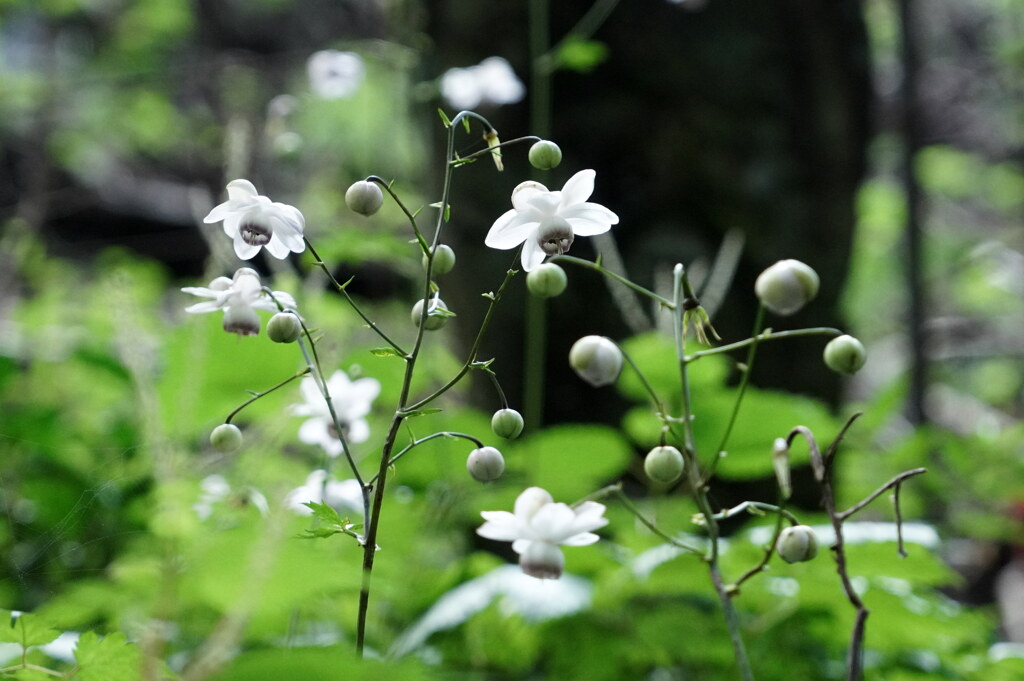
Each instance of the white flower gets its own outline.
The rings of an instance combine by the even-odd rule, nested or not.
[[[336,371],[327,381],[327,387],[337,416],[347,441],[351,443],[365,442],[370,436],[369,426],[364,417],[370,412],[373,400],[378,396],[381,386],[377,379],[366,377],[351,381],[344,371]],[[307,376],[300,382],[304,403],[292,406],[292,414],[311,417],[302,424],[299,430],[299,438],[303,443],[320,445],[330,457],[336,457],[344,451],[326,402],[314,378]]]
[[[217,474],[206,476],[200,483],[201,494],[193,508],[200,520],[205,520],[211,516],[215,505],[230,499],[232,491],[230,485],[224,477]],[[256,489],[250,487],[235,495],[236,501],[251,504],[265,517],[269,512],[269,506],[264,495]]]
[[[253,184],[247,180],[237,179],[227,185],[229,200],[216,206],[204,219],[205,224],[223,221],[224,232],[233,239],[235,253],[241,260],[248,260],[255,256],[264,245],[275,258],[284,259],[292,252],[301,252],[306,248],[303,238],[304,218],[298,209],[289,205],[270,201],[267,197],[259,195]]]
[[[565,183],[561,191],[550,191],[540,183],[528,181],[517,186],[511,195],[514,208],[497,219],[490,229],[485,239],[485,245],[498,249],[512,249],[525,241],[521,258],[524,270],[528,272],[538,266],[547,255],[556,255],[568,252],[575,236],[590,236],[607,232],[619,219],[613,212],[601,205],[587,201],[594,189],[595,170],[584,170],[577,173]]]
[[[489,57],[476,66],[449,69],[442,75],[440,86],[442,96],[454,107],[461,110],[472,109],[482,104],[489,105],[500,105],[516,103],[522,99],[525,93],[525,89],[508,62],[500,57]]]
[[[316,95],[324,99],[338,99],[350,97],[358,90],[363,80],[365,69],[361,57],[356,53],[334,50],[321,50],[313,54],[306,63],[311,88]]]
[[[312,510],[303,504],[307,502],[324,503],[333,507],[340,512],[349,511],[362,514],[363,510],[363,499],[361,486],[357,480],[351,479],[340,481],[328,479],[326,471],[317,469],[310,473],[303,485],[289,492],[285,499],[285,505],[297,513],[304,515],[312,515]]]
[[[224,310],[223,326],[226,331],[245,336],[259,334],[260,322],[256,310],[277,312],[278,308],[270,297],[264,294],[258,273],[250,268],[239,268],[231,279],[222,276],[215,278],[208,287],[186,287],[181,289],[183,292],[210,299],[185,308],[185,312],[197,314]],[[294,308],[296,303],[290,294],[274,290],[273,295],[284,306]]]
[[[577,546],[590,545],[600,538],[590,531],[607,525],[608,521],[603,515],[606,506],[592,501],[584,502],[574,509],[563,503],[555,503],[548,492],[538,487],[530,487],[520,494],[514,505],[514,513],[503,511],[485,511],[481,513],[486,522],[476,530],[481,537],[501,541],[511,541],[513,550],[520,555],[520,564],[525,574],[539,578],[558,578],[562,573],[565,560],[558,545]]]

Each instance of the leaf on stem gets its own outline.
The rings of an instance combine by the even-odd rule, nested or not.
[[[437,111],[440,117],[445,128],[450,128],[452,123],[450,119],[441,108],[438,108]]]
[[[5,612],[11,625],[5,628],[0,623],[0,642],[6,642],[17,643],[26,649],[32,646],[44,645],[56,639],[60,634],[59,630],[54,629],[35,615],[27,613],[23,613],[16,617],[12,611],[0,610],[0,619]]]
[[[349,522],[347,518],[343,520],[335,509],[327,504],[316,502],[305,502],[304,505],[312,510],[314,518],[319,522],[318,526],[304,530],[298,537],[303,538],[324,538],[339,534],[346,534],[361,541],[361,537],[354,531],[359,525]]]
[[[395,357],[404,358],[404,355],[393,348],[389,347],[370,349],[371,354],[378,357]]]

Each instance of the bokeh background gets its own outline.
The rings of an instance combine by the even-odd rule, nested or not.
[[[594,199],[620,215],[610,237],[576,241],[571,254],[602,261],[647,288],[665,292],[675,262],[686,263],[723,339],[749,335],[756,308],[752,281],[772,261],[793,257],[810,263],[822,277],[819,298],[796,317],[770,319],[772,327],[837,326],[861,338],[870,360],[857,376],[842,379],[822,365],[820,338],[763,348],[715,499],[723,506],[774,495],[769,444],[802,422],[828,441],[849,414],[863,411],[836,471],[840,494],[852,503],[901,470],[925,465],[930,471],[903,489],[903,511],[922,539],[900,560],[890,534],[851,547],[869,606],[869,679],[1017,679],[1024,675],[1024,361],[1024,119],[1024,3],[1019,0],[651,0],[476,3],[463,0],[3,0],[0,4],[0,498],[0,607],[37,612],[63,632],[125,633],[141,660],[126,678],[341,678],[339,670],[366,671],[349,654],[359,548],[345,537],[313,542],[293,538],[310,524],[282,502],[325,458],[296,439],[298,393],[270,396],[243,412],[248,446],[235,456],[212,452],[205,438],[233,407],[303,366],[293,349],[222,333],[217,315],[188,316],[183,286],[202,286],[240,266],[218,226],[201,224],[231,179],[247,177],[267,196],[302,208],[309,237],[336,275],[381,323],[409,335],[408,308],[422,286],[420,261],[403,214],[391,205],[369,220],[344,208],[344,188],[371,173],[386,178],[411,208],[439,200],[446,134],[436,110],[476,109],[507,139],[534,134],[558,141],[566,158],[544,174],[528,167],[525,144],[505,150],[502,174],[487,160],[457,169],[446,238],[458,255],[457,268],[440,281],[442,297],[459,314],[434,340],[419,391],[457,371],[491,291],[513,262],[512,253],[486,250],[482,239],[520,181],[533,178],[555,190],[579,168],[597,171]],[[530,299],[518,276],[483,344],[510,402],[527,415],[527,436],[504,446],[508,483],[481,488],[463,473],[464,443],[441,441],[401,464],[383,537],[371,647],[399,658],[392,674],[491,679],[734,678],[726,634],[700,563],[658,553],[660,542],[612,503],[606,542],[569,553],[569,573],[544,599],[500,570],[512,554],[473,535],[480,509],[507,508],[525,484],[542,484],[568,502],[616,480],[671,532],[692,532],[690,503],[675,492],[650,488],[639,462],[657,437],[642,390],[627,376],[617,389],[589,390],[565,366],[569,346],[592,332],[622,340],[657,384],[671,391],[672,353],[656,310],[587,270],[569,267],[570,291],[548,302]],[[759,678],[840,678],[851,616],[826,555],[809,566],[781,566],[738,599]],[[249,264],[295,296],[322,333],[325,363],[384,384],[369,424],[379,434],[398,395],[400,365],[369,353],[378,343],[304,255],[282,262],[259,257]],[[489,413],[502,406],[489,381],[473,378],[417,429],[487,433]],[[740,355],[695,369],[695,405],[709,434],[727,418]],[[735,523],[734,569],[756,558],[755,521]],[[810,522],[822,520],[811,476],[800,468],[798,502]],[[71,670],[59,651],[36,651],[33,660]],[[476,129],[456,141],[463,155],[482,148]],[[477,610],[450,595],[476,584]],[[883,499],[863,519],[892,521]],[[209,649],[228,653],[205,667]]]

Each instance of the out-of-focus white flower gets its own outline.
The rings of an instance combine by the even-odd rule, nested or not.
[[[598,541],[599,537],[591,531],[607,525],[608,521],[603,515],[606,506],[592,501],[587,501],[574,508],[562,503],[555,503],[548,492],[538,487],[530,487],[520,494],[514,505],[514,513],[503,511],[485,511],[481,513],[486,522],[476,530],[480,536],[500,541],[511,541],[513,550],[520,555],[520,564],[525,574],[542,579],[560,577],[564,567],[564,557],[558,545],[579,546],[588,545]]]
[[[233,494],[229,483],[222,475],[214,474],[206,477],[200,483],[201,494],[193,508],[200,520],[205,520],[212,515],[214,506],[229,499]],[[265,517],[269,512],[269,505],[264,495],[256,489],[249,487],[233,497],[238,501],[251,504]]]
[[[303,485],[289,492],[285,499],[285,505],[297,513],[304,515],[312,515],[312,510],[303,504],[307,502],[325,503],[340,512],[347,511],[362,513],[363,509],[363,499],[361,487],[357,480],[351,479],[340,481],[328,479],[328,472],[318,469],[310,473]]]
[[[223,326],[226,331],[245,336],[259,334],[260,322],[256,310],[275,312],[279,310],[272,299],[264,293],[258,273],[250,268],[239,268],[231,279],[222,276],[214,279],[208,287],[183,287],[182,292],[210,299],[185,308],[186,312],[196,314],[224,310]],[[297,305],[289,293],[274,290],[273,295],[283,306],[293,308]]]
[[[591,236],[606,232],[619,221],[617,215],[603,206],[587,201],[594,189],[595,170],[584,170],[577,173],[565,183],[561,191],[550,191],[542,184],[531,181],[520,183],[512,193],[513,209],[500,216],[491,227],[485,239],[485,245],[498,249],[511,249],[524,242],[521,259],[524,270],[528,272],[538,266],[547,255],[558,255],[568,252],[575,236]]]
[[[373,400],[378,396],[381,386],[376,379],[368,377],[351,380],[344,371],[336,371],[327,381],[327,388],[346,440],[351,443],[360,443],[369,439],[370,431],[364,416],[370,413]],[[292,414],[309,417],[299,429],[299,438],[303,443],[320,445],[329,456],[336,457],[344,451],[326,402],[314,378],[307,375],[300,384],[304,402],[292,406]]]
[[[364,77],[365,68],[362,58],[356,53],[334,50],[322,50],[314,53],[307,62],[307,70],[311,89],[318,96],[324,99],[338,99],[350,97],[360,88]]]
[[[273,257],[284,259],[292,252],[302,252],[306,247],[303,239],[304,217],[298,209],[286,204],[273,202],[268,198],[259,194],[252,183],[244,179],[236,179],[227,185],[229,200],[216,206],[204,219],[205,224],[223,221],[224,232],[233,239],[235,253],[242,260],[252,259],[264,245]]]
[[[489,57],[476,66],[449,69],[442,75],[440,85],[442,97],[454,107],[461,110],[472,109],[482,105],[502,105],[515,103],[521,100],[525,93],[525,88],[516,75],[508,61],[500,57]]]

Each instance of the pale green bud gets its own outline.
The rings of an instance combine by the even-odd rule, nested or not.
[[[546,298],[560,295],[567,288],[567,276],[564,270],[558,265],[554,263],[542,263],[527,274],[526,281],[529,291],[537,297]]]
[[[496,480],[503,474],[505,466],[504,460],[499,450],[489,445],[472,450],[467,459],[467,470],[474,479],[480,482],[490,482]]]
[[[755,283],[755,293],[763,305],[776,314],[787,316],[795,313],[816,296],[820,283],[818,275],[811,267],[797,260],[788,259],[776,262],[760,274]]]
[[[570,365],[581,378],[596,388],[614,383],[621,371],[623,360],[622,352],[614,342],[605,337],[590,335],[577,340],[571,348],[569,356]]]
[[[552,141],[542,140],[533,144],[528,153],[528,158],[531,165],[537,169],[546,170],[552,169],[556,167],[561,163],[562,157],[562,153],[558,145]]]
[[[379,186],[373,182],[362,180],[352,184],[345,193],[345,203],[352,211],[365,216],[370,216],[379,211],[383,204],[383,193]]]
[[[679,450],[673,446],[662,445],[654,448],[646,455],[644,462],[644,471],[650,479],[656,482],[667,484],[674,482],[680,478],[685,468],[684,458]]]
[[[507,439],[515,439],[520,435],[524,427],[524,420],[522,416],[518,411],[509,408],[505,408],[494,412],[491,423],[493,432],[500,437]]]
[[[784,528],[778,537],[777,552],[782,559],[789,563],[803,562],[811,560],[817,555],[818,549],[817,539],[813,529],[805,525],[797,525]]]
[[[824,361],[829,368],[839,373],[852,374],[857,372],[866,362],[866,351],[862,343],[855,337],[848,335],[841,335],[831,340],[826,346],[823,353]]]
[[[449,245],[441,244],[434,249],[432,275],[443,275],[448,273],[454,268],[456,261],[456,257],[453,250]],[[427,255],[423,254],[421,261],[423,268],[426,269],[429,261]]]
[[[432,307],[428,312],[425,322],[424,328],[429,331],[437,330],[443,327],[446,323],[449,315],[443,301],[438,298],[430,300]],[[417,327],[420,325],[424,301],[419,299],[413,306],[411,312],[411,318],[413,322]]]
[[[236,451],[241,447],[243,440],[243,436],[241,430],[233,424],[226,423],[218,426],[211,432],[210,439],[211,446],[216,450],[223,453],[230,453]]]
[[[302,334],[302,326],[299,320],[295,314],[288,312],[279,312],[271,317],[267,324],[266,330],[269,338],[273,341],[279,343],[291,343],[296,341]]]

